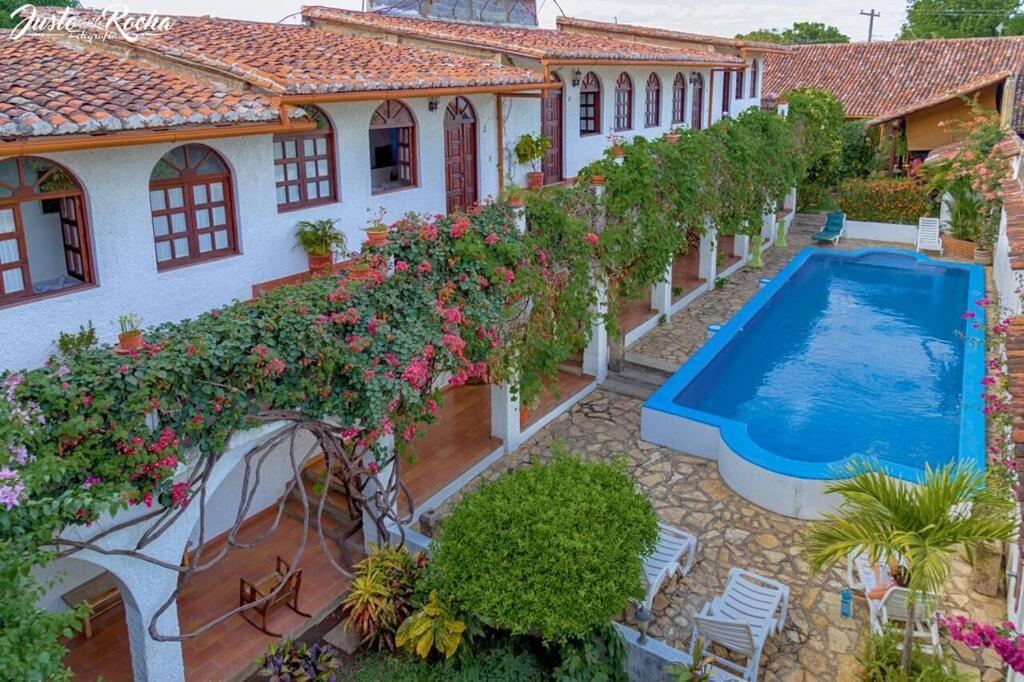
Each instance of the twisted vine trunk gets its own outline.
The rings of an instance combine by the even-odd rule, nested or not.
[[[903,645],[901,661],[901,668],[904,674],[909,678],[911,666],[911,657],[913,645],[914,633],[915,610],[916,605],[912,595],[908,595],[907,603],[906,607],[907,611],[907,617],[905,625],[903,640]]]

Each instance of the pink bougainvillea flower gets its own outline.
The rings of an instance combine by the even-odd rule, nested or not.
[[[960,318],[964,320],[973,319],[977,316],[976,315],[973,311],[965,311]]]
[[[584,237],[591,245],[596,247],[598,245],[599,239],[598,235],[592,232],[587,232]]]

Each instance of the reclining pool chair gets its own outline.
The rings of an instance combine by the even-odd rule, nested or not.
[[[747,658],[745,666],[722,657],[716,659],[716,664],[739,674],[743,680],[756,681],[762,652],[767,637],[782,632],[786,619],[790,594],[788,587],[779,582],[742,569],[734,568],[730,572],[724,593],[708,602],[696,616],[690,647],[692,656],[698,638],[703,641],[705,650],[717,644]]]
[[[822,230],[815,234],[811,237],[812,241],[824,243],[825,242],[830,242],[835,245],[843,234],[845,230],[846,214],[842,212],[828,212],[826,222]]]
[[[684,575],[689,573],[695,560],[698,538],[679,529],[664,523],[659,523],[659,535],[654,553],[644,558],[644,578],[647,588],[644,604],[645,608],[650,612],[654,597],[660,590],[666,580],[677,573]]]
[[[938,218],[928,217],[921,217],[919,220],[916,241],[916,250],[919,252],[923,250],[936,251],[942,256],[943,251],[943,246],[941,238],[941,233],[940,222]]]

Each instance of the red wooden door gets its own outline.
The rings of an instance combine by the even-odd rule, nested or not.
[[[476,152],[476,120],[472,105],[464,98],[460,97],[453,100],[447,107],[444,126],[447,213],[451,213],[469,208],[477,201]]]
[[[545,185],[563,181],[562,149],[563,141],[562,137],[563,109],[563,93],[562,88],[545,90],[541,110],[542,114],[541,133],[551,140],[551,147],[542,162],[542,167]],[[553,76],[555,80],[560,80],[557,76]]]
[[[75,197],[60,198],[59,213],[61,225],[61,233],[65,258],[66,270],[69,275],[82,281],[86,281],[86,274],[88,270],[79,215],[80,214],[79,199]]]

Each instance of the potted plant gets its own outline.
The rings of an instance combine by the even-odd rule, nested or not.
[[[367,236],[366,246],[378,246],[386,244],[388,240],[389,231],[389,227],[384,221],[385,209],[379,208],[376,214],[372,216],[370,225],[363,229]]]
[[[512,208],[522,208],[525,204],[524,197],[521,191],[517,188],[512,188],[508,191],[507,198],[507,203]]]
[[[118,336],[119,344],[119,351],[125,353],[142,348],[141,318],[133,312],[119,316],[118,321],[121,330]]]
[[[623,146],[627,140],[621,136],[613,134],[608,137],[610,147],[611,147],[613,155],[617,162],[621,162],[625,155],[624,147]]]
[[[665,139],[668,143],[677,143],[681,138],[680,129],[674,127],[670,132],[666,134]]]
[[[540,168],[540,164],[551,148],[552,144],[551,139],[542,134],[538,135],[524,134],[518,140],[514,149],[518,162],[523,165],[529,164],[532,169],[527,175],[527,187],[532,191],[538,191],[543,187],[544,175]]]
[[[350,254],[352,258],[347,267],[350,278],[357,281],[363,280],[369,277],[371,265],[367,259],[362,257],[357,253]]]
[[[301,221],[297,223],[296,235],[297,245],[302,247],[307,253],[309,271],[315,273],[324,271],[329,269],[333,263],[335,249],[345,249],[347,241],[344,234],[336,228],[334,219],[323,219],[315,221]]]

